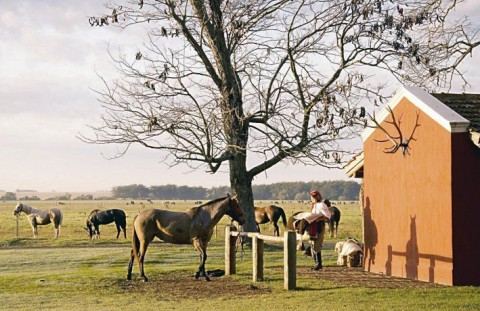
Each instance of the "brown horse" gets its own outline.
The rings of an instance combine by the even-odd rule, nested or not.
[[[303,241],[304,238],[308,238],[308,222],[302,219],[298,220],[294,217],[303,212],[297,212],[290,216],[287,222],[286,229],[290,231],[295,231],[297,236],[296,238],[297,240],[297,250],[305,250],[304,246]]]
[[[47,211],[40,210],[23,203],[19,203],[15,208],[13,212],[15,216],[16,216],[22,212],[26,214],[28,218],[33,230],[34,238],[38,238],[38,225],[46,225],[52,223],[54,224],[54,238],[57,239],[59,234],[59,228],[61,224],[63,219],[63,215],[60,209],[56,208],[52,208]]]
[[[144,281],[149,281],[144,272],[144,264],[145,254],[151,241],[156,237],[165,242],[175,244],[192,244],[199,251],[200,257],[200,264],[198,270],[194,275],[197,280],[201,275],[208,281],[210,280],[205,270],[205,262],[207,258],[206,248],[208,243],[212,236],[214,227],[225,214],[242,225],[245,221],[242,211],[239,206],[235,196],[217,199],[196,207],[191,208],[185,212],[176,212],[157,209],[147,210],[142,212],[134,218],[133,229],[132,247],[127,275],[127,280],[131,280],[131,272],[135,258],[139,264],[140,273]]]
[[[279,236],[279,228],[277,223],[281,216],[284,227],[286,228],[287,222],[284,210],[280,206],[271,205],[269,206],[260,208],[258,207],[254,207],[255,221],[257,227],[257,231],[260,232],[259,224],[264,224],[268,222],[272,223],[274,227],[274,236]]]

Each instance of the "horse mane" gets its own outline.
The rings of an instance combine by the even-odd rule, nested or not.
[[[196,206],[191,208],[186,211],[186,213],[191,215],[192,218],[194,218],[197,213],[203,208],[217,203],[224,200],[229,197],[225,197],[221,198],[218,198],[210,201],[199,206]]]
[[[100,209],[96,209],[92,210],[88,216],[88,218],[89,218],[95,214],[101,211]]]
[[[199,206],[198,207],[200,208],[205,206],[214,204],[224,200],[227,198],[230,198],[228,197],[221,197],[223,198],[218,198],[210,201],[206,203]]]
[[[201,206],[195,206],[197,207],[193,207],[187,210],[186,213],[191,215],[191,216],[193,219],[201,208]]]

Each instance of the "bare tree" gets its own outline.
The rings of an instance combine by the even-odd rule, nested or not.
[[[110,55],[120,74],[119,80],[104,81],[104,89],[97,92],[104,107],[101,126],[92,126],[94,134],[81,137],[84,141],[100,144],[121,144],[126,152],[131,144],[140,144],[148,148],[164,151],[164,161],[170,165],[186,164],[194,168],[204,167],[212,174],[228,163],[231,185],[246,213],[248,230],[254,230],[252,183],[254,177],[284,160],[337,168],[348,151],[342,148],[342,141],[351,139],[367,123],[364,105],[382,103],[389,95],[382,81],[375,80],[375,75],[383,71],[403,82],[436,89],[449,87],[455,75],[466,83],[457,66],[478,44],[466,18],[453,23],[447,22],[452,10],[463,1],[419,0],[247,0],[240,1],[218,0],[146,0],[107,5],[112,14],[89,18],[91,26],[116,25],[127,27],[142,24],[147,26],[148,38],[143,49],[131,55]]]

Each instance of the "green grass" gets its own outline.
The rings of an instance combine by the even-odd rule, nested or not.
[[[252,282],[252,255],[249,249],[245,250],[244,259],[237,262],[237,275],[213,279],[210,283],[192,278],[198,263],[198,255],[191,245],[178,246],[157,242],[151,245],[146,256],[145,268],[151,282],[141,283],[136,265],[133,271],[133,280],[128,283],[125,279],[130,247],[130,238],[115,240],[116,231],[113,225],[101,226],[102,240],[89,240],[83,229],[86,213],[95,208],[122,208],[127,212],[129,226],[134,216],[142,208],[140,204],[126,205],[125,201],[92,202],[69,202],[61,207],[65,214],[64,223],[59,240],[53,240],[53,230],[51,226],[41,227],[38,240],[33,239],[31,231],[24,215],[20,223],[19,237],[15,237],[15,219],[12,214],[15,203],[0,203],[0,310],[152,310],[156,309],[201,310],[257,310],[262,308],[281,310],[308,310],[312,309],[355,310],[480,310],[480,287],[448,287],[442,286],[411,288],[372,288],[371,284],[346,285],[334,279],[320,279],[317,273],[305,272],[312,264],[312,259],[297,254],[297,291],[283,291],[283,256],[282,247],[268,244],[265,249],[265,281],[257,283]],[[336,257],[333,251],[334,243],[348,235],[361,238],[361,219],[357,205],[338,205],[342,212],[338,239],[327,238],[323,254],[327,268],[335,266]],[[218,235],[211,240],[208,251],[207,269],[224,269],[224,253],[223,228],[229,221],[225,217],[218,228]],[[281,204],[289,216],[295,211],[308,209],[306,205],[289,202]],[[169,209],[184,210],[193,202],[178,202]],[[263,225],[262,233],[273,234],[272,226]],[[35,202],[33,206],[43,208],[50,206],[49,202]],[[145,208],[154,207],[165,208],[161,201],[154,204],[145,204]]]

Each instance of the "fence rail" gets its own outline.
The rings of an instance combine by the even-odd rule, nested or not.
[[[284,289],[289,290],[294,290],[296,287],[296,234],[292,231],[285,232],[283,237],[278,237],[263,235],[259,233],[247,232],[237,232],[235,227],[230,226],[226,226],[225,231],[225,275],[231,275],[236,274],[236,241],[238,237],[248,237],[252,238],[252,246],[253,272],[252,276],[254,282],[262,281],[264,277],[264,242],[280,243],[284,243]]]

